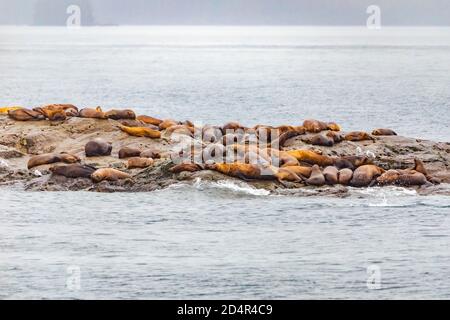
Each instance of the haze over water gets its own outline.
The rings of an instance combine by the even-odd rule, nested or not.
[[[1,189],[0,260],[0,298],[356,298],[450,298],[450,238],[449,196],[418,196],[410,190],[395,188],[352,190],[349,197],[270,196],[243,183],[206,183],[199,181],[192,186],[180,185],[152,193],[123,194],[22,192],[19,188]],[[221,124],[235,119],[244,124],[300,124],[306,118],[336,121],[346,130],[370,130],[377,127],[390,127],[403,135],[450,142],[450,28],[383,28],[377,31],[353,27],[100,27],[73,29],[46,27],[0,27],[0,105],[35,105],[68,102],[81,107],[101,105],[105,108],[133,108],[139,113],[165,118],[189,119],[201,123]],[[367,286],[367,267],[372,265],[381,269],[381,290],[370,290]],[[69,290],[66,283],[70,267],[81,268],[80,290]]]

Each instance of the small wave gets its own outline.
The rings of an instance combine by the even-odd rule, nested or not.
[[[197,178],[194,183],[193,186],[197,189],[203,190],[205,187],[210,188],[214,188],[231,191],[234,193],[245,194],[257,196],[265,196],[270,194],[270,191],[262,189],[258,189],[251,186],[243,182],[236,182],[229,180],[223,180],[215,182],[205,181],[201,180],[201,178]]]

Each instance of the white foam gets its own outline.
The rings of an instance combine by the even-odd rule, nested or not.
[[[205,187],[210,188],[215,188],[224,190],[228,190],[237,193],[246,194],[258,196],[265,196],[270,194],[270,191],[263,189],[258,189],[251,186],[243,182],[237,182],[229,180],[223,180],[215,182],[204,181],[197,177],[193,185],[194,187],[201,190]]]
[[[9,164],[8,163],[6,160],[0,159],[0,168],[9,168]]]

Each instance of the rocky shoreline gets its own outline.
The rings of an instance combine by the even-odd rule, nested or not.
[[[203,170],[192,172],[184,171],[175,174],[170,171],[174,164],[170,156],[175,142],[165,137],[157,139],[133,136],[119,129],[122,125],[121,120],[71,117],[57,121],[42,120],[36,121],[16,121],[4,114],[0,114],[0,186],[17,186],[29,191],[75,191],[118,192],[147,192],[165,188],[178,183],[193,183],[199,179],[206,181],[220,181],[225,180],[238,181],[239,179],[211,170]],[[311,145],[309,141],[315,134],[305,133],[286,140],[282,149],[287,151],[300,149],[313,150],[325,156],[335,157],[370,154],[374,156],[373,163],[384,169],[406,169],[414,166],[414,159],[421,159],[430,175],[440,180],[441,184],[432,184],[408,187],[416,190],[418,194],[437,194],[450,195],[450,142],[436,142],[393,135],[387,136],[378,136],[375,140],[349,141],[345,140],[330,146]],[[41,154],[63,152],[74,154],[80,158],[81,163],[99,168],[115,168],[130,175],[132,179],[121,179],[117,181],[103,181],[96,183],[88,178],[69,178],[51,173],[50,168],[55,164],[47,164],[28,169],[27,164],[31,157]],[[323,194],[346,196],[349,187],[341,185],[316,187],[297,182],[289,182],[281,183],[276,180],[253,180],[245,182],[254,187],[265,189],[276,194],[318,195]],[[160,159],[155,159],[152,166],[140,169],[128,169],[127,159],[119,159],[118,152],[123,147],[158,150],[161,155]],[[85,144],[96,138],[100,138],[112,144],[112,154],[105,156],[85,157]]]

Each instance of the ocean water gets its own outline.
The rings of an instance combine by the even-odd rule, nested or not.
[[[23,192],[20,187],[0,188],[0,299],[62,299],[263,298],[326,298],[349,299],[450,298],[450,196],[419,196],[413,191],[400,188],[352,189],[349,197],[313,196],[275,196],[241,183],[206,183],[198,180],[194,185],[179,185],[151,193],[123,194]],[[34,105],[56,102],[70,102],[80,106],[129,107],[153,116],[192,119],[199,123],[221,123],[236,119],[247,125],[298,123],[309,117],[337,121],[347,130],[391,127],[403,135],[449,141],[450,67],[450,28],[386,28],[376,31],[363,28],[283,27],[116,27],[70,29],[62,28],[0,27],[0,105]]]

